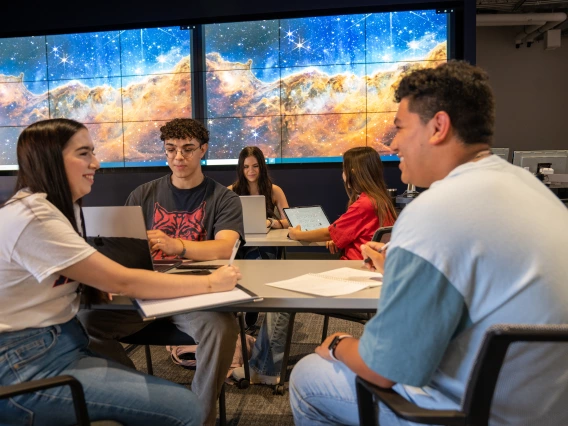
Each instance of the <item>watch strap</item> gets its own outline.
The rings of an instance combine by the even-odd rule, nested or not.
[[[343,334],[345,335],[341,335],[335,336],[329,346],[329,353],[331,358],[336,361],[340,361],[336,358],[335,354],[335,350],[341,340],[345,338],[352,337],[354,337],[348,334]]]

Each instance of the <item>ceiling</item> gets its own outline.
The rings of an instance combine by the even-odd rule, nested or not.
[[[548,13],[561,12],[568,13],[568,0],[476,0],[477,14],[491,14],[504,13],[508,14],[539,13]],[[556,28],[561,29],[564,37],[568,36],[568,20],[561,24]]]

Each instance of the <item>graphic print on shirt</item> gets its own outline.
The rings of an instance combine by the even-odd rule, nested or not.
[[[205,209],[206,203],[204,200],[193,212],[181,211],[177,211],[169,212],[157,202],[155,204],[153,220],[153,229],[162,231],[172,238],[181,238],[185,240],[198,241],[202,241],[206,240],[207,233],[204,225]],[[154,259],[160,259],[173,258],[177,256],[168,256],[159,250],[153,253]]]
[[[53,288],[69,283],[74,282],[74,280],[70,279],[69,278],[62,275],[60,275],[58,279],[54,282],[53,287]]]

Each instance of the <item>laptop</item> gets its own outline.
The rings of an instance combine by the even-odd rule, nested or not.
[[[266,210],[265,197],[262,195],[252,195],[248,196],[240,196],[243,212],[243,221],[245,234],[265,234],[271,229],[266,226]]]
[[[104,255],[126,267],[151,270],[162,272],[172,269],[181,264],[181,260],[173,259],[153,260],[148,243],[145,223],[141,206],[114,206],[112,207],[83,207],[83,213],[85,222],[87,242]]]
[[[291,226],[293,227],[300,225],[302,230],[307,231],[322,228],[326,228],[330,226],[330,223],[322,207],[318,205],[312,206],[305,206],[289,208],[285,208],[283,209]]]

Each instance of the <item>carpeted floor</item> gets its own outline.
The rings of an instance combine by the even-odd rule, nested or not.
[[[273,395],[273,387],[254,385],[242,391],[235,386],[226,386],[227,423],[231,426],[263,426],[267,425],[282,426],[293,425],[293,420],[289,402],[288,391],[283,395]],[[314,314],[297,314],[295,322],[291,348],[289,373],[294,364],[304,356],[313,352],[316,346],[320,343],[323,324],[323,316]],[[152,347],[153,366],[155,375],[190,387],[193,375],[193,371],[185,369],[172,363],[169,358],[169,354],[164,347]],[[363,326],[357,323],[331,318],[328,334],[338,331],[346,332],[355,336],[360,336],[363,330]],[[139,371],[146,372],[146,365],[143,347],[139,347],[129,353]],[[261,324],[262,314],[257,323]]]

